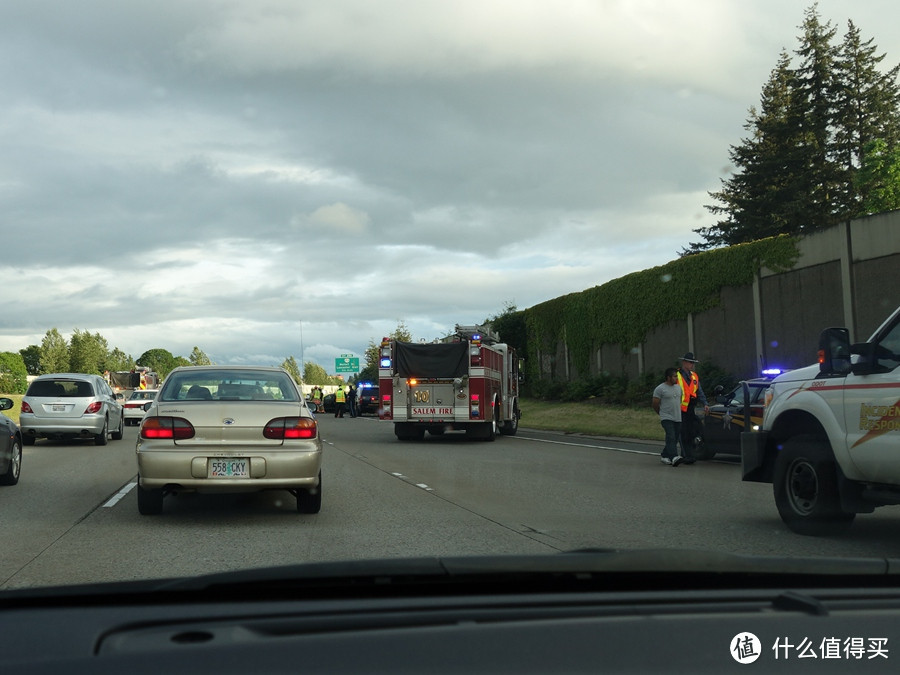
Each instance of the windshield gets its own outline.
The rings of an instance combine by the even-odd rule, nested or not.
[[[877,346],[858,347],[897,311],[900,274],[900,10],[894,2],[576,1],[159,0],[146,2],[4,0],[0,5],[2,292],[0,296],[0,395],[14,402],[3,414],[18,425],[1,451],[0,504],[0,591],[179,577],[283,565],[444,556],[555,556],[575,550],[695,550],[724,555],[885,559],[900,555],[900,321],[887,325]],[[819,372],[820,332],[843,327],[837,338],[846,368]],[[787,375],[750,386],[747,407],[742,384],[777,366]],[[91,383],[41,375],[90,374]]]

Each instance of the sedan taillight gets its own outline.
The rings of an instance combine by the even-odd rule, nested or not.
[[[264,437],[268,439],[311,439],[316,437],[317,433],[317,425],[316,421],[310,418],[302,417],[287,417],[285,418],[276,418],[267,423],[263,431]]]
[[[183,418],[175,417],[152,417],[145,418],[142,424],[140,434],[143,439],[163,439],[182,440],[192,438],[195,434],[195,430],[189,421]]]

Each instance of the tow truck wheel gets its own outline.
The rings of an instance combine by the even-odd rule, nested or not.
[[[841,508],[840,497],[837,486],[837,469],[827,441],[818,440],[806,435],[786,440],[776,459],[773,485],[776,505],[783,521],[793,531],[799,534],[814,536],[833,534],[847,529],[855,517],[855,513],[848,513]]]

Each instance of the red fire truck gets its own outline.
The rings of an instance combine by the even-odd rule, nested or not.
[[[408,343],[384,338],[380,346],[379,387],[381,400],[379,415],[381,419],[393,421],[396,436],[401,440],[422,440],[425,431],[437,436],[448,430],[464,430],[469,438],[493,441],[497,433],[511,435],[516,433],[520,416],[518,393],[520,364],[514,349],[503,343],[487,326],[457,326],[451,336],[432,343]]]

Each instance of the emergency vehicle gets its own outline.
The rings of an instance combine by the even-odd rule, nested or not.
[[[515,350],[500,342],[498,336],[486,327],[456,325],[454,334],[442,340],[431,343],[410,343],[384,338],[380,347],[379,365],[380,419],[393,421],[396,437],[401,440],[422,440],[425,431],[438,436],[448,430],[464,430],[469,438],[492,441],[497,434],[515,435],[519,422],[518,390],[520,366]]]
[[[157,373],[153,372],[147,367],[138,366],[130,371],[121,371],[107,372],[106,377],[107,381],[116,393],[118,393],[124,390],[157,389],[159,385],[159,379]]]
[[[900,307],[878,329],[867,342],[851,345],[847,328],[825,328],[820,337],[818,364],[777,376],[769,387],[761,431],[741,434],[743,480],[773,483],[775,504],[784,523],[794,532],[809,535],[829,534],[849,526],[857,513],[869,513],[879,506],[900,504]]]

